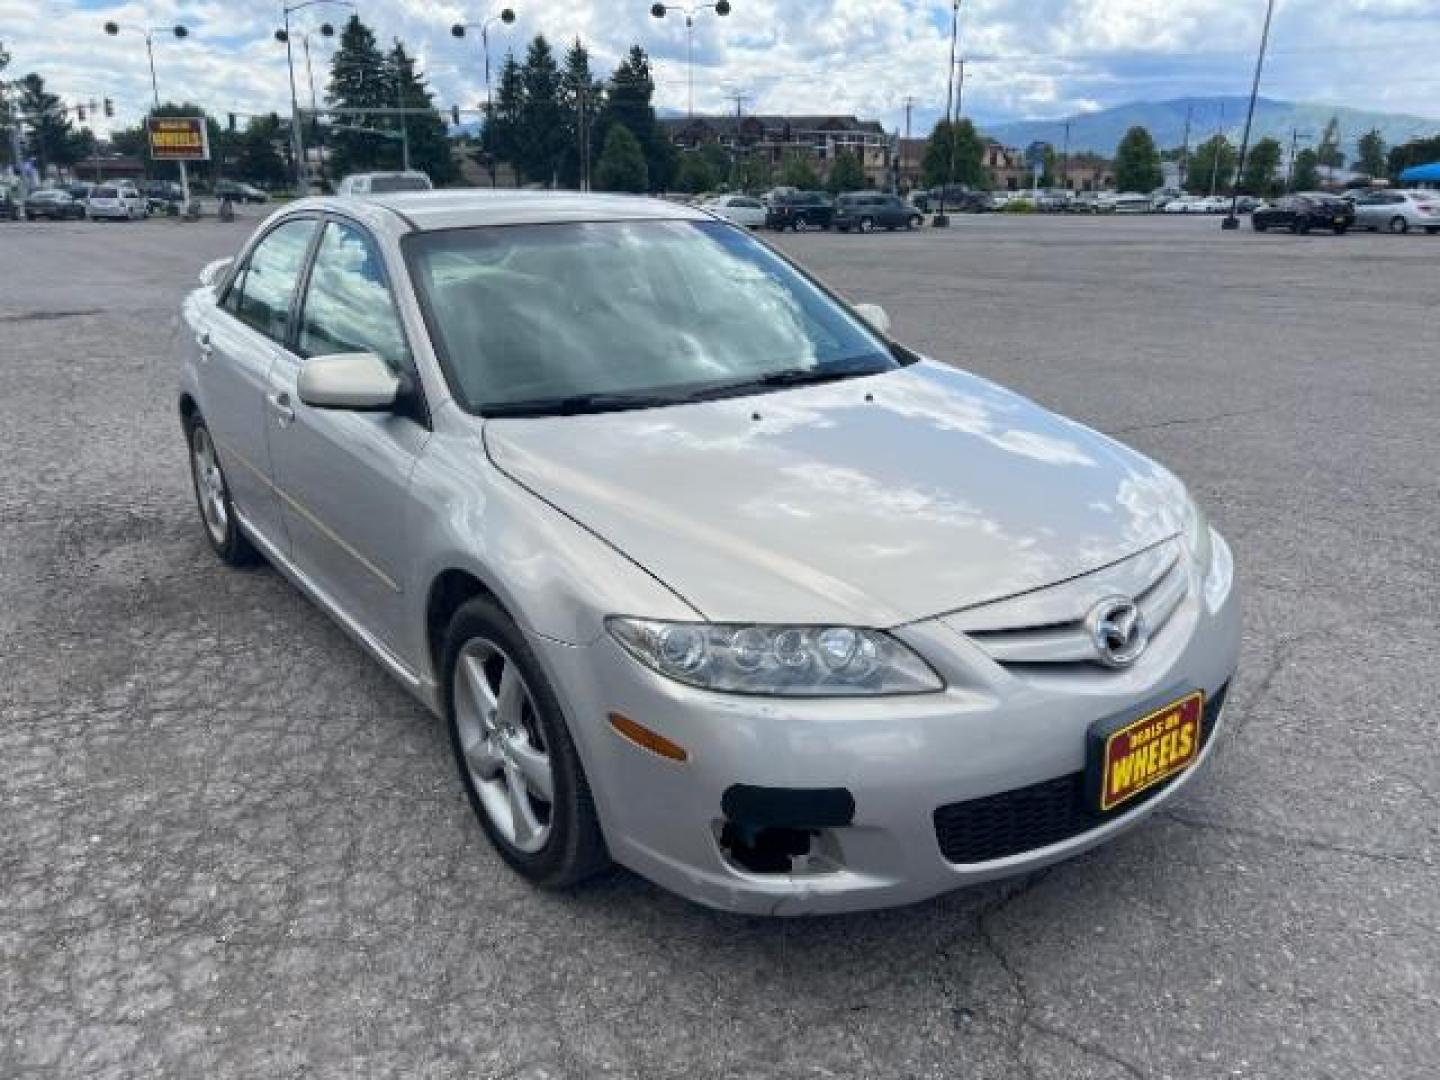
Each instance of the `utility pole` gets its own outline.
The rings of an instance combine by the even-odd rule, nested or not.
[[[1213,143],[1212,164],[1212,174],[1209,189],[1209,194],[1212,198],[1216,193],[1216,189],[1218,177],[1218,168],[1223,142],[1223,124],[1224,112],[1223,105],[1221,105]]]
[[[1070,139],[1072,122],[1067,120],[1064,124],[1064,141],[1062,155],[1062,186],[1066,191],[1070,191],[1068,172]]]
[[[958,73],[956,103],[955,115],[954,119],[957,123],[963,115],[963,94],[965,79],[965,60],[962,56],[958,61]]]
[[[1236,182],[1232,187],[1232,200],[1230,212],[1222,222],[1222,229],[1227,230],[1239,229],[1239,220],[1237,214],[1239,191],[1239,179],[1243,174],[1258,93],[1268,41],[1274,9],[1274,0],[1267,0],[1266,11],[1245,125],[1240,150],[1237,161]]]
[[[960,0],[953,0],[952,9],[952,33],[950,47],[946,117],[949,153],[945,183],[941,185],[941,193],[939,209],[932,222],[934,227],[948,227],[949,219],[945,212],[945,202],[946,188],[953,179],[955,137],[954,123],[955,113],[955,69],[958,41],[958,23],[960,7]]]
[[[1193,106],[1187,106],[1186,117],[1182,147],[1182,152],[1179,165],[1179,177],[1181,190],[1188,190],[1186,187],[1188,168],[1189,142],[1193,110]]]
[[[1298,141],[1299,133],[1298,128],[1292,128],[1292,139],[1287,172],[1286,187],[1286,192],[1293,192],[1293,185],[1296,157],[1298,150]]]
[[[911,138],[911,122],[914,99],[912,96],[907,96],[904,100],[905,122],[905,137],[907,140]]]

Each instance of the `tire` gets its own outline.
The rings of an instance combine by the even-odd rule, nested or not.
[[[191,467],[192,483],[204,533],[212,549],[222,562],[231,567],[251,566],[260,561],[259,553],[240,529],[225,477],[207,426],[197,412],[185,425]]]
[[[1311,228],[1310,223],[1306,220],[1299,220],[1294,227],[1294,230],[1297,235],[1308,235]]]
[[[1262,222],[1252,219],[1252,227],[1256,232],[1263,233],[1267,231],[1268,226]]]
[[[911,215],[907,220],[906,226],[907,230],[914,230],[921,227],[923,220],[920,215]]]
[[[1336,226],[1333,230],[1334,235],[1339,236],[1345,235],[1349,227],[1343,225],[1341,226]]]
[[[464,604],[453,617],[446,635],[443,665],[444,707],[456,764],[472,808],[484,832],[505,862],[534,885],[551,889],[568,887],[606,868],[610,862],[589,787],[560,706],[528,644],[512,619],[493,601],[479,597]]]
[[[1397,215],[1388,222],[1388,231],[1394,234],[1403,234],[1409,231],[1409,223],[1404,217]]]
[[[803,217],[797,217],[792,226],[793,231],[798,233],[808,231],[810,226],[807,220]]]
[[[867,216],[860,219],[858,225],[859,232],[868,234],[874,231],[874,223],[873,219]]]

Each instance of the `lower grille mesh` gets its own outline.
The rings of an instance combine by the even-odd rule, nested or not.
[[[1024,853],[1080,835],[1129,810],[1166,789],[1174,779],[1156,785],[1106,816],[1086,806],[1084,772],[1078,772],[1009,791],[940,807],[933,814],[940,850],[947,861],[956,864],[979,863]],[[1228,691],[1228,683],[1206,701],[1200,748],[1208,745]]]

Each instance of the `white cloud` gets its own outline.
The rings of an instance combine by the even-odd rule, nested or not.
[[[1264,6],[1257,0],[967,0],[962,10],[962,54],[966,56],[965,112],[987,119],[1086,111],[1131,100],[1247,91]],[[731,17],[697,14],[694,30],[696,110],[733,110],[732,92],[744,93],[746,110],[851,112],[899,125],[906,97],[915,99],[917,125],[927,125],[944,106],[950,5],[946,0],[735,0]],[[139,36],[106,37],[100,29],[106,19],[151,26],[183,20],[194,32],[186,42],[156,38],[156,61],[161,98],[198,100],[214,112],[289,111],[284,49],[271,38],[279,17],[278,0],[158,0],[97,6],[90,0],[0,0],[0,38],[14,55],[10,75],[36,70],[68,101],[113,97],[122,123],[131,123],[150,102],[144,44]],[[1278,6],[1265,94],[1440,116],[1440,81],[1430,60],[1440,43],[1440,5],[1434,0],[1283,0]],[[490,41],[496,67],[510,45],[520,54],[533,33],[544,32],[559,53],[578,34],[590,48],[598,71],[608,72],[633,42],[643,43],[657,63],[657,104],[683,110],[687,98],[684,18],[652,19],[648,0],[508,0],[520,16],[513,27],[496,26]],[[504,0],[394,0],[360,7],[383,44],[398,36],[421,58],[441,105],[478,103],[484,96],[479,40],[451,38],[449,25],[497,9]],[[344,9],[319,6],[297,16],[301,27],[344,18]],[[330,42],[317,48],[316,76],[323,92]],[[301,98],[308,97],[302,64],[297,73]]]

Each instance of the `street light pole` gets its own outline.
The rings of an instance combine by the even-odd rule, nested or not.
[[[465,36],[467,29],[478,29],[481,36],[484,59],[484,74],[486,93],[486,111],[484,137],[489,135],[489,127],[493,120],[494,107],[491,74],[490,52],[488,42],[488,29],[496,20],[506,25],[514,24],[516,16],[513,9],[506,7],[498,14],[478,22],[456,23],[451,28],[452,37],[461,38]],[[497,186],[497,170],[493,148],[487,153],[488,167],[492,189]]]
[[[954,115],[956,58],[958,43],[958,20],[960,8],[960,0],[953,0],[952,9],[952,31],[947,86],[946,128],[948,144],[946,178],[942,184],[938,211],[932,221],[933,227],[948,227],[950,223],[945,208],[946,189],[953,179],[954,166],[956,125]]]
[[[139,26],[108,21],[102,27],[108,36],[117,36],[122,29],[141,34],[145,41],[152,86],[153,109],[152,117],[160,106],[160,101],[153,48],[153,35],[158,32],[167,32],[178,40],[183,40],[189,36],[189,29],[182,24],[157,27]],[[187,164],[183,160],[178,162],[183,204],[188,212],[190,201]]]
[[[724,17],[729,15],[732,9],[729,0],[716,0],[716,2],[689,6],[659,3],[654,3],[651,8],[652,16],[661,20],[672,10],[684,13],[687,36],[687,119],[693,120],[693,37],[694,15],[705,10],[714,10],[717,16]]]
[[[1244,170],[1255,109],[1272,20],[1275,0],[1267,0],[1266,12],[1252,85],[1252,89],[1237,167],[1236,179],[1232,189],[1232,201],[1230,211],[1222,222],[1222,230],[1234,230],[1240,228],[1237,214],[1239,191],[1239,182]]]
[[[308,183],[303,137],[293,61],[293,49],[291,39],[290,16],[303,9],[322,4],[330,4],[347,7],[354,10],[355,4],[350,0],[305,0],[299,3],[282,5],[284,27],[273,36],[285,44],[290,93],[292,103],[291,136],[292,155],[294,159],[296,194],[302,196],[307,193]],[[306,51],[308,68],[309,58],[307,42]],[[313,106],[313,75],[311,81]]]

